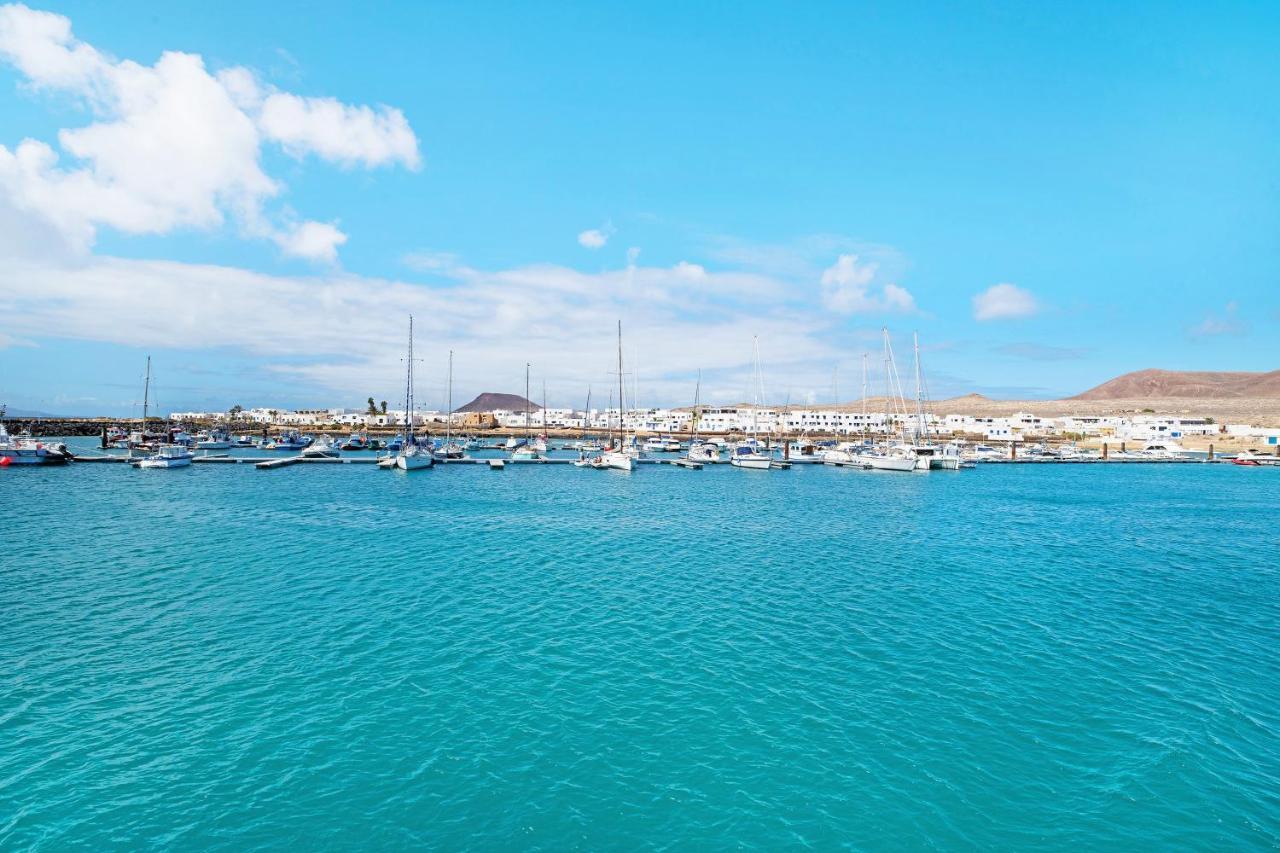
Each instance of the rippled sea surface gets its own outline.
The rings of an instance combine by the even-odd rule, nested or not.
[[[0,848],[278,848],[617,849],[621,848],[1268,849],[1280,840],[1280,471],[1219,465],[1009,465],[912,475],[811,467],[775,472],[645,466],[630,475],[553,466],[440,468],[408,474],[357,466],[301,466],[273,471],[214,464],[163,472],[84,464],[58,469],[0,471],[0,501],[8,518],[0,543]]]

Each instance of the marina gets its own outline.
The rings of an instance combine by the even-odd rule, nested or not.
[[[590,846],[670,820],[709,844],[734,814],[770,849],[788,848],[796,822],[791,807],[760,811],[753,802],[808,803],[821,790],[867,792],[841,801],[806,830],[816,847],[883,840],[882,832],[947,848],[1008,843],[1001,819],[1052,837],[1086,802],[1115,816],[1115,840],[1175,842],[1194,830],[1187,804],[1205,796],[1267,824],[1269,786],[1247,783],[1271,748],[1276,694],[1271,634],[1280,587],[1271,560],[1280,478],[1265,469],[1201,463],[979,463],[976,470],[891,473],[810,463],[768,473],[711,464],[696,472],[642,461],[633,473],[580,471],[567,462],[482,461],[410,473],[378,470],[372,450],[249,473],[300,454],[227,450],[176,471],[135,471],[125,464],[81,464],[0,472],[0,499],[57,520],[56,535],[7,539],[0,598],[12,629],[3,651],[13,703],[2,769],[23,774],[23,791],[50,801],[43,819],[65,824],[65,840],[99,838],[87,816],[128,797],[132,831],[147,836],[192,823],[188,842],[216,838],[211,815],[240,814],[246,787],[277,804],[268,827],[288,826],[297,844],[395,847],[397,821],[409,820],[440,847],[465,849],[477,836],[449,815],[497,816],[557,841],[576,837],[585,815]],[[1131,761],[1183,763],[1163,796],[1117,796]],[[1244,821],[1215,824],[1209,838],[1233,849],[1249,849],[1257,831]],[[617,800],[631,789],[693,792],[619,814]],[[179,786],[235,764],[237,782],[188,797]],[[316,823],[310,818],[337,802],[370,823]],[[1076,792],[1071,799],[1038,796],[1029,780]],[[571,813],[559,805],[566,780],[577,780]],[[121,779],[120,764],[164,767]],[[1226,700],[1238,713],[1199,711]],[[742,798],[742,773],[751,774],[752,800]],[[918,805],[946,803],[946,819]],[[962,788],[981,801],[951,799]]]

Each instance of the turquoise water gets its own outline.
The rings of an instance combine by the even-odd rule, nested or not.
[[[621,849],[625,848],[1262,849],[1280,845],[1280,471],[1223,466],[1006,466],[912,475],[819,468],[774,472],[646,467],[629,475],[561,467],[447,467],[408,475],[360,466],[301,466],[275,471],[208,465],[170,472],[86,465],[0,473],[0,498],[10,517],[0,556],[0,848],[270,848]]]

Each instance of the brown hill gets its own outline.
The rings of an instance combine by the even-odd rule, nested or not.
[[[459,413],[478,412],[486,412],[498,410],[517,411],[526,411],[526,405],[529,411],[539,411],[542,407],[525,399],[525,397],[518,395],[486,392],[479,395],[469,403],[454,410]]]
[[[1134,400],[1152,398],[1189,398],[1212,399],[1237,398],[1280,398],[1280,370],[1265,372],[1207,372],[1148,369],[1122,375],[1072,398],[1074,400]]]

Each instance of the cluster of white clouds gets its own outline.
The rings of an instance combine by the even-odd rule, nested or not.
[[[401,111],[388,107],[349,106],[330,98],[301,97],[262,84],[249,69],[234,67],[212,73],[199,55],[167,50],[152,66],[116,59],[75,38],[67,17],[14,4],[0,6],[0,60],[18,69],[33,92],[71,97],[94,117],[90,124],[58,132],[58,150],[43,140],[25,139],[12,148],[0,144],[0,190],[10,214],[40,218],[71,250],[87,251],[103,225],[128,234],[166,234],[179,229],[214,229],[231,219],[247,237],[270,239],[287,255],[332,263],[347,237],[335,224],[268,215],[266,204],[280,195],[284,187],[264,172],[260,158],[264,144],[272,143],[299,160],[309,155],[344,167],[421,166],[417,139]]]
[[[823,271],[820,281],[823,303],[829,309],[839,314],[899,312],[910,313],[916,310],[915,300],[907,290],[894,283],[887,283],[877,289],[873,286],[878,270],[878,263],[861,263],[857,254],[840,254],[835,264]]]
[[[712,272],[688,261],[667,267],[634,265],[590,274],[551,264],[490,271],[471,269],[447,254],[423,253],[413,259],[452,278],[452,286],[434,287],[336,272],[304,276],[269,275],[231,267],[91,256],[69,267],[25,259],[0,266],[0,300],[8,307],[3,329],[15,339],[59,337],[162,349],[229,348],[263,358],[264,369],[307,386],[351,393],[374,387],[394,388],[400,375],[407,315],[414,314],[418,346],[430,365],[444,366],[446,350],[455,350],[460,387],[475,376],[474,391],[516,387],[526,361],[533,361],[535,376],[551,377],[553,394],[563,389],[608,388],[615,351],[615,321],[623,317],[629,368],[640,372],[644,395],[682,401],[693,392],[680,377],[696,366],[728,383],[719,389],[704,384],[704,392],[719,391],[725,399],[746,398],[752,337],[759,335],[766,366],[788,376],[827,375],[840,350],[810,312],[781,308],[789,283],[747,272]]]

